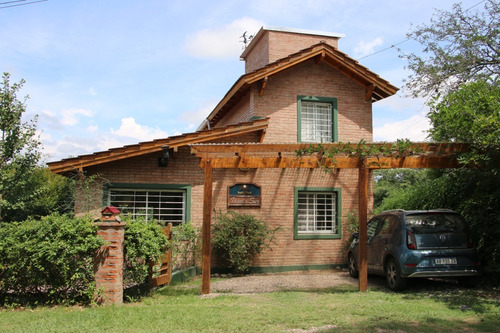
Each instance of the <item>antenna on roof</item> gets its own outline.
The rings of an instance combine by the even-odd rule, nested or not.
[[[247,32],[246,30],[241,37],[240,35],[240,38],[243,38],[243,41],[240,42],[244,43],[244,45],[243,50],[244,48],[245,50],[248,45],[252,40],[254,36],[252,35],[248,36],[248,37],[246,36]]]

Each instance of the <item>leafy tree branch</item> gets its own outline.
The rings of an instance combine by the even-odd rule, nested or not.
[[[472,9],[464,10],[460,4],[454,4],[451,11],[437,11],[429,23],[417,26],[414,31],[408,33],[408,38],[413,39],[423,46],[422,54],[401,55],[408,60],[408,67],[412,72],[404,87],[415,97],[420,96],[434,96],[448,93],[465,83],[479,80],[497,84],[500,71],[500,48],[498,35],[500,31],[500,3],[496,0],[487,0],[483,11]]]

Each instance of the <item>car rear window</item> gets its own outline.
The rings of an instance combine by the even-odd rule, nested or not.
[[[447,213],[419,213],[406,216],[406,225],[416,234],[452,233],[467,233],[467,226],[464,220],[459,214]]]

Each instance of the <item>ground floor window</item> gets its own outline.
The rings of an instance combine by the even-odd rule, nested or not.
[[[340,238],[340,189],[334,188],[311,188],[305,187],[303,188],[295,188],[295,219],[294,223],[295,239],[333,238]]]
[[[107,194],[107,205],[117,207],[124,214],[129,214],[134,218],[143,217],[149,220],[153,219],[165,223],[171,222],[174,226],[188,221],[188,201],[189,193],[188,189],[177,186],[172,186],[175,188],[147,188],[116,186],[117,185],[108,187]]]

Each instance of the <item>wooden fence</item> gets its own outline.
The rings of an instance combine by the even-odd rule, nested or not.
[[[168,284],[170,284],[172,276],[172,249],[170,248],[164,255],[158,263],[150,262],[149,267],[149,282],[150,288],[152,288]],[[172,239],[172,223],[169,223],[168,225],[162,228],[162,232],[168,237],[170,243]],[[159,269],[159,275],[154,274]]]

